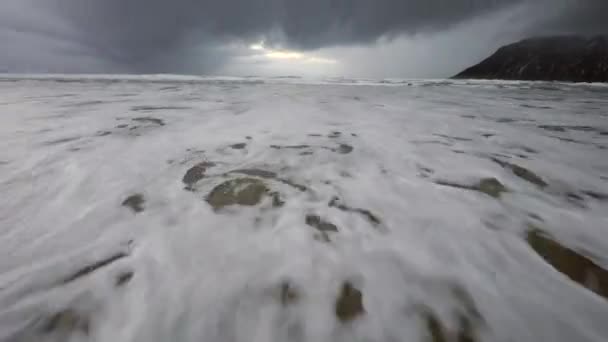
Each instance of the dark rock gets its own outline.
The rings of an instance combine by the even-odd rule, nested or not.
[[[363,297],[362,292],[354,287],[349,282],[345,282],[342,287],[341,292],[335,303],[335,313],[338,319],[343,323],[349,322],[355,319],[361,315],[365,314],[365,309],[363,305]]]
[[[608,82],[608,36],[587,37],[575,36],[555,36],[528,39],[500,48],[495,54],[478,64],[469,68],[455,76],[455,78],[487,79],[526,80],[550,81],[591,82]]]

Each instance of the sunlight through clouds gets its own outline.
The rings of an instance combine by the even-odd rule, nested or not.
[[[272,60],[296,61],[298,62],[320,64],[334,64],[338,63],[337,60],[310,55],[299,52],[281,49],[272,49],[265,46],[263,42],[249,45],[250,50],[258,52],[265,57]]]

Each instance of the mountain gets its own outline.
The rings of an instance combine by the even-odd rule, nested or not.
[[[480,63],[467,69],[455,76],[455,78],[488,79],[523,80],[556,81],[583,82],[608,82],[608,36],[583,37],[579,36],[553,36],[532,38],[502,47],[494,54]]]

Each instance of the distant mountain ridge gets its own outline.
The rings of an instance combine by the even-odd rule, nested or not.
[[[480,63],[465,70],[454,77],[455,78],[521,80],[557,81],[578,82],[608,82],[608,35],[599,35],[593,37],[567,36],[540,37],[527,39],[500,48],[491,56]]]

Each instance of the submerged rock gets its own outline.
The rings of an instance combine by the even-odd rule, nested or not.
[[[351,153],[354,149],[353,147],[347,144],[340,144],[336,151],[337,152],[341,154],[347,154]]]
[[[90,322],[89,318],[72,309],[68,309],[58,312],[49,317],[42,327],[42,332],[48,334],[52,333],[69,334],[79,332],[88,335],[90,331]]]
[[[121,205],[125,207],[130,208],[133,212],[138,213],[143,212],[144,210],[145,197],[141,194],[135,194],[128,197],[123,201]]]
[[[452,187],[467,190],[471,190],[481,192],[495,198],[500,198],[501,194],[509,191],[506,187],[495,178],[484,178],[477,183],[472,185],[460,184],[447,181],[436,181],[435,183],[439,185]]]
[[[115,284],[116,287],[120,287],[126,285],[132,278],[134,274],[132,271],[124,271],[126,272],[122,272],[116,277]]]
[[[288,282],[285,282],[281,284],[280,291],[280,301],[283,306],[288,306],[294,304],[298,301],[300,296],[293,286]]]
[[[333,207],[346,212],[351,212],[359,214],[363,216],[371,223],[375,226],[379,226],[382,222],[379,217],[374,214],[370,211],[366,209],[357,208],[353,208],[341,203],[339,197],[334,197],[328,204],[329,207]]]
[[[338,232],[338,230],[337,226],[333,224],[323,220],[318,216],[316,215],[307,215],[305,220],[306,224],[322,232]]]
[[[608,271],[601,267],[589,258],[578,252],[562,245],[553,239],[533,225],[529,225],[530,230],[527,234],[527,242],[545,261],[551,265],[558,271],[562,273],[572,280],[599,295],[608,299]]]
[[[516,164],[509,163],[495,158],[492,160],[504,168],[512,171],[515,175],[524,180],[531,183],[536,185],[542,188],[546,187],[548,184],[540,177],[530,170],[520,166]]]
[[[366,313],[363,304],[363,296],[361,291],[357,289],[349,282],[345,282],[342,287],[341,292],[335,303],[335,313],[337,318],[343,323],[349,322]]]
[[[229,180],[215,187],[206,198],[206,200],[216,211],[230,205],[253,206],[259,204],[266,195],[269,195],[270,190],[262,180],[253,178],[238,178],[236,179]]]
[[[193,185],[205,177],[205,174],[208,168],[214,167],[217,164],[210,162],[202,162],[190,168],[185,174],[182,179],[182,181],[186,186],[186,190],[193,190]]]
[[[458,318],[458,324],[457,328],[451,329],[447,329],[435,314],[429,311],[423,314],[423,319],[425,323],[428,334],[431,342],[474,342],[478,341],[473,323],[466,316],[460,315]]]

